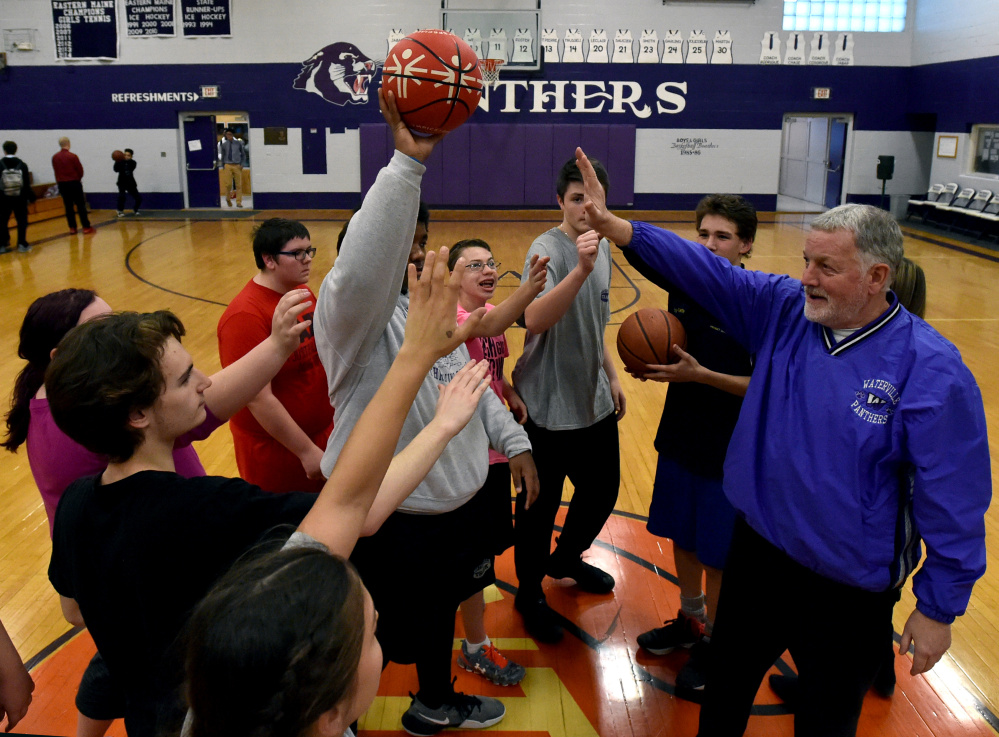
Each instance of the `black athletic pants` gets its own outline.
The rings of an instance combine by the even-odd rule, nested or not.
[[[26,235],[28,223],[27,198],[23,196],[17,197],[10,197],[0,193],[0,219],[3,223],[3,244],[9,247],[10,243],[10,238],[8,226],[10,217],[13,212],[17,226],[17,245],[27,244]]]
[[[785,650],[789,650],[799,671],[800,698],[795,711],[795,734],[800,737],[855,736],[863,699],[884,659],[885,620],[890,622],[896,591],[871,592],[836,582],[799,565],[740,520],[736,524],[726,568],[709,652],[711,659],[699,725],[698,737],[736,737],[744,733],[754,700],[765,674]]]
[[[135,181],[129,184],[118,184],[117,211],[122,212],[124,208],[126,200],[126,194],[130,194],[134,201],[133,210],[137,211],[141,208],[142,196],[138,191]]]
[[[538,471],[540,490],[537,500],[525,511],[523,504],[525,494],[517,495],[515,525],[515,563],[519,586],[519,595],[534,598],[542,595],[542,581],[547,571],[551,548],[551,538],[566,476],[572,482],[574,490],[556,552],[570,560],[589,548],[612,512],[618,496],[620,480],[619,440],[616,417],[614,413],[587,428],[554,431],[539,427],[528,418],[525,428],[532,443],[532,453]]]
[[[81,181],[58,182],[60,194],[63,199],[68,226],[71,230],[76,229],[77,225],[74,213],[74,205],[79,216],[80,222],[85,229],[91,227],[87,212],[87,208]]]

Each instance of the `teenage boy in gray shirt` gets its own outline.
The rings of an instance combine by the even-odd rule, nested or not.
[[[455,612],[460,602],[495,580],[489,541],[478,526],[485,524],[477,491],[483,486],[488,470],[488,449],[490,445],[509,457],[516,490],[537,494],[537,478],[528,437],[494,392],[481,400],[475,417],[445,447],[439,457],[427,453],[425,466],[408,470],[425,477],[394,514],[373,534],[360,542],[352,558],[379,611],[378,636],[388,661],[416,664],[420,689],[401,721],[411,735],[431,735],[447,727],[480,728],[499,722],[506,710],[497,699],[456,694],[450,682]],[[328,476],[353,427],[384,378],[403,341],[410,296],[404,290],[408,262],[422,269],[429,215],[420,216],[420,187],[425,161],[441,137],[414,138],[401,121],[393,101],[380,91],[379,102],[393,133],[397,150],[351,219],[335,263],[321,285],[315,315],[316,346],[329,380],[330,399],[337,416],[320,468]],[[470,358],[464,345],[437,361],[422,385],[403,425],[398,450],[406,446],[434,417],[440,390]]]
[[[609,302],[611,263],[609,243],[586,226],[583,207],[583,181],[574,158],[563,166],[556,181],[558,202],[564,216],[561,224],[538,237],[527,253],[527,264],[535,254],[550,258],[546,288],[525,311],[525,349],[513,373],[514,385],[527,405],[529,417],[525,426],[534,450],[540,484],[540,497],[527,510],[518,498],[515,531],[515,559],[519,588],[515,603],[529,632],[539,641],[556,642],[563,634],[556,614],[548,607],[542,588],[543,576],[574,579],[581,590],[607,594],[615,587],[613,576],[581,560],[616,504],[620,479],[619,441],[617,423],[625,414],[625,399],[610,355],[604,343],[604,331],[610,315]],[[550,555],[551,536],[566,476],[575,488],[556,551]],[[608,188],[607,172],[602,165],[594,164],[603,187]]]

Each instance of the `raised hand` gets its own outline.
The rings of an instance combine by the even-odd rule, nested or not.
[[[488,372],[489,366],[488,361],[477,361],[472,360],[459,370],[447,385],[439,385],[440,393],[435,412],[435,417],[452,437],[462,430],[474,414],[481,398],[490,385]]]
[[[379,87],[378,94],[380,109],[392,132],[395,148],[405,154],[421,162],[425,162],[432,152],[437,143],[442,140],[444,133],[430,136],[414,136],[402,120],[396,104],[394,92],[386,91],[383,87]]]
[[[428,251],[422,273],[417,277],[416,267],[410,263],[408,267],[408,281],[410,300],[403,347],[431,362],[451,352],[471,336],[486,312],[485,308],[480,308],[472,312],[460,327],[456,321],[458,297],[466,260],[459,258],[453,272],[449,273],[447,268],[448,249],[444,247],[438,252]]]
[[[584,211],[587,225],[620,246],[630,243],[632,236],[632,228],[631,223],[616,216],[607,209],[605,192],[597,177],[592,165],[581,148],[576,148],[576,155],[577,165],[583,177],[584,183]]]
[[[530,285],[531,290],[535,296],[543,291],[547,281],[547,265],[551,257],[540,257],[536,253],[530,260],[528,279],[526,284]]]
[[[312,324],[311,320],[301,320],[297,319],[312,306],[309,289],[294,289],[282,296],[275,308],[272,318],[272,328],[271,337],[283,352],[289,355],[297,349],[301,342],[301,335],[307,331]]]

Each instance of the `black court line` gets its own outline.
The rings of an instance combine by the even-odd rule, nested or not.
[[[172,290],[152,282],[138,274],[133,268],[131,264],[131,258],[133,253],[143,245],[157,238],[168,234],[187,226],[185,225],[180,225],[141,241],[131,248],[128,252],[125,259],[125,266],[128,272],[134,277],[140,281],[154,288],[174,295],[223,307],[227,307],[228,303],[220,302]]]
[[[24,663],[27,670],[32,670],[61,647],[85,629],[81,627],[73,627],[57,638]]]
[[[906,231],[902,232],[908,237],[934,245],[986,260],[995,263],[999,263],[999,255],[993,255],[982,253],[973,249],[942,241],[930,237],[921,233]],[[979,246],[985,248],[988,246]]]

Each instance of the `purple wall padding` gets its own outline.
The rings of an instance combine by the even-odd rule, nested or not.
[[[471,168],[470,197],[472,206],[495,207],[515,207],[524,205],[524,185],[527,168],[525,163],[524,152],[528,131],[535,126],[511,125],[478,125],[470,127],[470,156]]]
[[[609,169],[611,186],[608,198],[608,204],[614,207],[633,206],[634,202],[636,131],[633,126],[611,125],[608,129],[608,157],[613,163],[613,168]]]
[[[442,164],[443,176],[441,204],[446,204],[450,206],[467,206],[471,204],[470,193],[471,172],[470,149],[470,136],[471,126],[462,126],[449,134],[441,145],[440,160]]]
[[[612,206],[630,206],[634,199],[635,142],[636,127],[627,125],[545,125],[500,124],[496,125],[466,125],[449,134],[429,159],[423,181],[423,200],[432,207],[528,207],[549,208],[555,206],[555,181],[558,171],[580,145],[588,155],[603,161],[609,172],[612,184],[609,200]],[[394,147],[388,126],[373,124],[360,126],[361,172],[362,195],[367,192],[380,170],[392,156]]]
[[[557,204],[553,185],[554,179],[551,171],[553,158],[553,126],[533,126],[526,140],[524,155],[527,171],[537,172],[537,175],[527,176],[524,185],[524,204],[533,207],[552,207]]]

